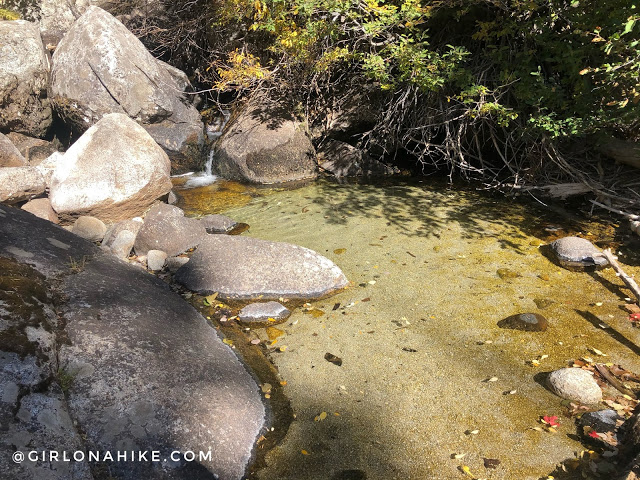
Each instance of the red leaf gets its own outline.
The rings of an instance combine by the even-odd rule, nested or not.
[[[600,438],[597,432],[595,431],[590,431],[588,435],[593,438],[600,439]]]
[[[558,416],[544,416],[542,419],[543,423],[544,423],[552,427],[556,427],[559,426],[558,420]]]

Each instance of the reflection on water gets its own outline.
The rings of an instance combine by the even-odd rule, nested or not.
[[[197,194],[179,190],[182,205],[190,214],[222,212],[252,227],[244,235],[294,243],[316,250],[339,265],[353,284],[348,290],[314,305],[317,315],[306,315],[298,309],[281,328],[285,333],[272,348],[272,360],[279,369],[296,416],[284,442],[269,453],[266,468],[257,472],[258,479],[338,479],[342,472],[361,472],[367,479],[461,479],[459,468],[464,462],[478,478],[535,480],[547,476],[557,464],[584,448],[570,436],[576,432],[561,400],[539,384],[540,373],[566,366],[567,361],[588,355],[591,346],[609,355],[606,359],[640,373],[638,334],[619,307],[628,293],[611,270],[591,274],[565,271],[551,262],[541,253],[540,245],[560,235],[579,233],[595,241],[611,239],[612,233],[583,222],[566,222],[502,199],[413,182],[376,185],[340,185],[322,182],[295,190],[266,190],[220,182]],[[543,313],[550,325],[544,333],[500,329],[497,322],[517,313]],[[542,415],[559,415],[561,426],[556,433],[533,431]],[[500,459],[499,469],[485,471],[482,458]],[[326,360],[328,354],[341,358],[341,365]],[[538,368],[530,361],[546,355]],[[466,453],[462,461],[451,456]],[[634,266],[627,273],[640,273]]]

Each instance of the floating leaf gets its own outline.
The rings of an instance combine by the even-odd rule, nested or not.
[[[319,415],[314,418],[314,421],[319,422],[325,420],[327,416],[327,413],[323,411]]]
[[[597,349],[593,347],[588,347],[588,350],[595,354],[595,355],[602,356],[608,356],[608,355]]]

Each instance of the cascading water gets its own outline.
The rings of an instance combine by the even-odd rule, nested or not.
[[[184,185],[184,188],[193,188],[205,186],[214,183],[219,177],[213,174],[212,173],[212,166],[215,155],[215,149],[211,148],[206,162],[204,171],[190,174],[191,176]],[[207,126],[207,136],[212,143],[218,139],[222,134],[224,129],[230,117],[230,112],[227,110],[222,110],[222,117],[219,117],[217,122]]]

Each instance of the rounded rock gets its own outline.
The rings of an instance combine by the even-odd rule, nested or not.
[[[80,216],[75,222],[73,226],[72,233],[93,242],[99,242],[104,238],[107,228],[103,222],[97,218],[89,216]]]
[[[593,376],[588,371],[577,368],[564,368],[551,372],[546,380],[549,387],[554,393],[562,398],[588,405],[596,404],[602,401],[602,391]]]
[[[597,266],[603,266],[608,264],[607,260],[601,255],[601,251],[588,240],[578,237],[564,237],[551,243],[550,246],[561,266],[576,269]]]

